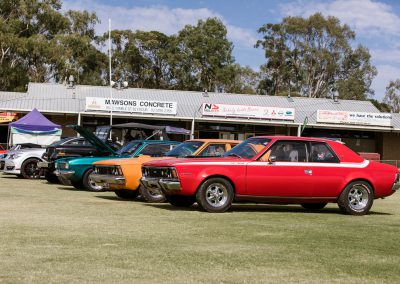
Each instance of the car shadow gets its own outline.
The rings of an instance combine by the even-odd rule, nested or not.
[[[71,186],[58,186],[56,187],[60,190],[71,191],[85,191],[89,192],[88,190],[82,189],[76,189],[75,187]]]
[[[317,211],[307,210],[303,208],[299,205],[280,205],[258,204],[233,204],[229,211],[225,213],[244,212],[261,212],[288,213],[321,214],[341,214],[339,208],[325,208]],[[176,207],[171,205],[167,203],[146,203],[145,205],[165,210],[172,211],[204,211],[196,204],[190,207]],[[393,215],[389,213],[370,211],[367,215]]]
[[[119,201],[130,202],[135,201],[133,202],[138,202],[145,203],[145,201],[144,200],[139,198],[131,199],[126,199],[120,198],[116,196],[94,196],[97,198],[108,200]]]

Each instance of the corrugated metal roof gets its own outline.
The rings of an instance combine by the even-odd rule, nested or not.
[[[176,117],[191,120],[194,115],[198,118],[202,117],[198,110],[203,103],[214,103],[244,105],[266,106],[275,107],[289,107],[295,109],[295,124],[302,124],[305,118],[308,117],[309,124],[316,124],[316,113],[317,109],[334,110],[368,112],[380,112],[370,101],[340,100],[337,104],[331,99],[316,99],[300,97],[294,97],[290,100],[286,97],[239,94],[217,93],[209,92],[207,97],[203,96],[202,92],[169,90],[129,88],[122,90],[112,89],[112,94],[113,98],[127,99],[143,99],[159,101],[172,101],[177,102],[177,113]],[[28,89],[28,93],[16,93],[4,92],[0,93],[0,109],[5,110],[11,110],[28,111],[35,107],[41,111],[46,112],[77,113],[85,111],[85,97],[110,97],[110,88],[103,86],[92,86],[78,85],[73,88],[60,84],[40,83],[30,83]],[[394,126],[400,129],[400,118],[394,120]],[[286,122],[278,122],[283,125]],[[115,111],[114,115],[119,115]],[[233,121],[236,119],[228,119]]]

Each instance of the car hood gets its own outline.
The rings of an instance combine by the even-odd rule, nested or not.
[[[67,127],[71,128],[77,132],[83,137],[99,151],[110,155],[116,155],[117,153],[108,145],[103,141],[101,140],[95,135],[90,131],[83,127],[76,125],[68,125]]]
[[[150,161],[164,159],[171,159],[173,158],[165,157],[153,157],[145,155],[143,156],[142,156],[130,158],[112,159],[97,162],[93,164],[96,165],[100,165],[104,166],[108,165],[109,166],[113,166],[117,165],[122,166],[140,164]]]
[[[193,158],[178,158],[163,160],[158,159],[153,161],[146,162],[143,166],[154,166],[158,167],[167,166],[173,166],[177,164],[196,163],[220,163],[239,162],[243,161],[244,162],[248,162],[252,160],[234,157],[217,157],[209,158],[195,157]]]

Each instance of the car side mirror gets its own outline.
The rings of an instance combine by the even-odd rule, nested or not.
[[[271,164],[276,162],[276,156],[275,155],[271,155],[270,157],[269,155],[268,162]]]

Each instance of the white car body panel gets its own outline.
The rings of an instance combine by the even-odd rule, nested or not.
[[[5,162],[5,164],[3,172],[7,174],[14,174],[18,175],[21,174],[21,167],[24,161],[25,161],[30,158],[35,158],[39,160],[40,161],[42,161],[42,156],[46,149],[44,148],[30,148],[28,149],[24,149],[13,151],[9,151],[7,154],[6,158],[1,159]],[[11,157],[14,153],[20,157],[13,159],[11,159]]]

